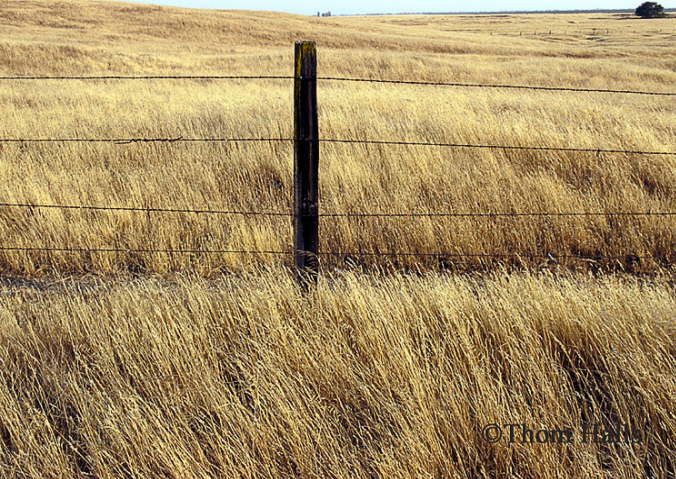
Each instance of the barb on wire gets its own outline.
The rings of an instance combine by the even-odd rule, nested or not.
[[[37,252],[74,252],[85,253],[89,252],[102,253],[156,253],[179,254],[267,254],[288,255],[293,253],[286,251],[252,250],[215,250],[193,249],[137,249],[115,248],[95,248],[73,247],[31,247],[17,246],[15,247],[0,247],[0,251],[14,251]]]
[[[206,214],[240,215],[251,216],[293,216],[293,213],[279,212],[238,211],[234,210],[191,209],[162,208],[142,207],[121,207],[82,205],[35,204],[31,203],[14,203],[0,202],[0,207],[10,207],[52,209],[96,210],[109,211],[153,212],[160,213],[183,213]]]
[[[378,79],[370,78],[330,77],[318,77],[317,80],[332,81],[359,82],[376,83],[397,84],[458,87],[485,88],[514,89],[551,91],[584,92],[610,93],[621,94],[631,94],[661,96],[676,96],[676,92],[663,92],[609,89],[578,88],[570,87],[553,87],[529,85],[493,84],[446,82],[407,80]]]
[[[136,143],[147,142],[162,142],[173,143],[178,142],[183,140],[182,136],[175,138],[158,138],[154,139],[146,138],[134,138],[115,141],[113,142],[120,145]]]

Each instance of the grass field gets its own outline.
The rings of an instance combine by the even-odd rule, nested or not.
[[[599,279],[499,273],[478,279],[435,275],[380,278],[349,274],[322,284],[312,297],[302,297],[289,274],[273,271],[213,282],[186,276],[175,281],[140,279],[132,283],[67,282],[43,292],[1,299],[2,368],[0,372],[1,477],[18,477],[181,478],[231,477],[444,478],[669,478],[674,470],[674,353],[673,290],[665,281],[650,284],[614,277]],[[479,433],[488,424],[525,423],[532,429],[570,428],[574,433],[572,444],[488,443]],[[644,442],[609,444],[584,442],[583,424],[625,425],[647,431]]]
[[[520,16],[512,18],[438,16],[307,18],[272,13],[187,11],[107,3],[10,2],[3,10],[0,71],[17,74],[84,73],[235,74],[292,75],[293,40],[303,38],[318,41],[320,75],[668,91],[676,81],[673,34],[665,34],[673,20],[640,21],[608,16],[602,24],[618,26],[597,38],[582,34],[525,38],[513,35],[519,27],[588,30],[602,23],[584,15]],[[575,212],[674,211],[675,157],[659,156],[322,144],[321,192],[323,212]],[[485,144],[674,151],[675,101],[668,97],[320,82],[320,133],[323,138],[382,139]],[[0,153],[0,196],[5,202],[271,211],[291,211],[292,148],[290,144],[195,144],[111,145],[110,144],[3,144]],[[221,81],[157,81],[3,82],[1,137],[287,137],[292,137],[292,84],[287,80]],[[656,257],[640,266],[647,270],[673,262],[673,217],[576,217],[328,218],[321,223],[323,251],[390,251],[482,254],[503,253]],[[10,246],[155,249],[290,250],[291,219],[212,215],[147,215],[131,212],[94,212],[0,209],[0,234]],[[0,251],[0,269],[20,274],[195,270],[207,275],[227,269],[245,269],[254,264],[289,264],[289,258],[275,256],[29,253]],[[397,266],[437,266],[435,259],[397,258]],[[471,257],[457,267],[483,268],[487,260]],[[359,259],[359,263],[382,264],[384,259]]]
[[[286,267],[292,259],[286,256],[0,251],[0,477],[14,478],[261,478],[674,478],[676,441],[675,394],[674,220],[672,216],[510,217],[324,219],[321,250],[472,254],[649,256],[627,274],[624,261],[589,262],[470,258],[441,262],[427,258],[334,258],[325,262],[326,274],[312,293],[303,296]],[[0,6],[0,75],[117,74],[292,75],[294,40],[317,40],[320,75],[673,92],[676,81],[675,19],[643,20],[612,14],[307,17],[261,12],[184,10],[98,1],[7,1]],[[485,150],[321,144],[321,207],[323,212],[666,212],[675,210],[676,160],[671,156]],[[321,137],[665,151],[676,151],[676,101],[671,97],[320,82],[319,91]],[[0,202],[289,212],[292,205],[292,147],[288,144],[0,144]],[[292,84],[287,80],[220,81],[0,81],[0,138],[292,137]],[[281,250],[291,249],[290,218],[0,207],[0,247]],[[490,443],[480,436],[485,425],[523,423],[534,429],[570,428],[573,444]],[[594,423],[643,429],[647,441],[613,444],[583,442],[582,428]]]

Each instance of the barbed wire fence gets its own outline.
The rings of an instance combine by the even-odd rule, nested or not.
[[[570,259],[596,262],[603,261],[618,261],[629,266],[645,259],[656,259],[652,256],[622,255],[535,254],[523,252],[485,253],[476,254],[448,252],[364,251],[319,251],[318,218],[469,217],[490,219],[500,217],[670,217],[676,215],[675,211],[590,211],[544,212],[374,212],[365,213],[345,212],[320,212],[318,202],[318,166],[319,144],[324,143],[504,150],[578,152],[601,154],[625,154],[653,156],[676,156],[676,151],[656,151],[635,149],[481,144],[409,141],[403,140],[320,138],[318,132],[316,89],[318,81],[410,85],[443,87],[511,89],[559,92],[640,95],[674,97],[676,92],[668,92],[497,84],[490,84],[339,77],[321,77],[316,74],[316,53],[314,42],[296,42],[295,75],[86,75],[0,76],[0,81],[98,81],[121,80],[294,80],[294,113],[295,133],[293,138],[269,137],[215,137],[193,138],[181,137],[147,138],[0,138],[0,143],[108,143],[116,145],[147,143],[261,143],[287,142],[294,145],[295,211],[260,211],[91,205],[46,204],[22,202],[0,202],[0,208],[52,209],[151,213],[228,215],[285,217],[294,219],[294,249],[281,251],[237,249],[171,249],[155,248],[139,249],[117,248],[51,247],[12,245],[0,245],[0,251],[94,253],[210,254],[285,255],[294,256],[298,271],[306,278],[316,279],[319,272],[319,256],[367,257],[428,257],[446,259],[476,258],[495,259],[539,258],[555,263],[559,260]]]

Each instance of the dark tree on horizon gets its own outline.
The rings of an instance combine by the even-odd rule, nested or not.
[[[643,18],[656,18],[665,16],[663,6],[655,2],[645,2],[635,9],[635,14]]]

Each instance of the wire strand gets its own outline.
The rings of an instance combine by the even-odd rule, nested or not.
[[[516,89],[551,91],[582,92],[647,95],[656,96],[676,96],[675,92],[663,92],[632,90],[584,88],[566,87],[552,87],[533,85],[492,84],[426,81],[343,77],[324,77],[308,78],[283,75],[25,75],[10,75],[6,76],[0,76],[0,80],[12,80],[16,81],[27,80],[155,80],[163,79],[178,80],[253,80],[257,79],[268,80],[291,79],[329,81],[358,82],[389,84],[397,84],[481,88]]]
[[[151,143],[204,142],[291,142],[295,139],[285,138],[192,138],[174,137],[172,138],[0,138],[0,142],[7,143],[67,143],[71,142],[86,143],[112,143],[116,144]]]
[[[226,80],[279,79],[294,79],[294,76],[268,75],[42,75],[32,75],[26,76],[17,75],[13,76],[0,76],[0,80],[146,80],[165,79],[188,80]]]
[[[599,154],[606,153],[641,154],[648,155],[676,155],[676,152],[666,152],[631,150],[591,148],[580,148],[537,146],[497,145],[475,144],[428,142],[390,140],[365,140],[343,139],[318,139],[305,141],[316,141],[328,143],[341,143],[362,144],[385,145],[424,146],[461,148],[480,149],[487,149],[549,151],[586,152]]]
[[[479,217],[483,218],[498,217],[526,217],[531,216],[535,217],[562,216],[675,216],[676,212],[661,212],[645,211],[639,212],[627,211],[619,212],[503,212],[455,213],[385,213],[381,212],[375,213],[319,213],[319,217],[349,218],[354,217]],[[49,204],[19,203],[0,202],[0,208],[54,209],[108,211],[121,211],[159,213],[179,213],[212,214],[255,216],[295,217],[294,213],[288,212],[270,212],[200,209],[187,209],[140,207],[97,206],[93,205],[71,205]]]
[[[319,217],[498,217],[543,216],[654,216],[671,216],[676,215],[676,212],[656,212],[649,211],[645,212],[517,212],[511,213],[507,212],[489,213],[491,212],[481,213],[320,213]]]
[[[115,248],[93,248],[71,247],[28,247],[19,246],[15,247],[0,247],[0,251],[50,252],[78,252],[82,253],[86,252],[109,253],[152,253],[185,254],[270,254],[287,255],[292,253],[288,251],[249,250],[214,250],[192,249],[137,249]]]
[[[150,143],[203,142],[288,142],[303,141],[325,143],[363,144],[380,145],[419,146],[461,148],[477,149],[551,151],[582,152],[601,154],[608,153],[653,155],[676,155],[675,152],[590,148],[580,148],[536,146],[498,145],[428,142],[403,141],[395,140],[366,140],[344,139],[330,139],[326,138],[314,139],[272,138],[189,138],[177,137],[175,138],[101,138],[97,139],[87,138],[0,138],[0,143],[64,143],[73,142],[96,143],[113,143],[119,145],[137,143]]]
[[[564,87],[554,87],[523,85],[497,84],[464,83],[450,82],[438,82],[428,81],[406,80],[375,79],[371,78],[328,77],[318,77],[317,80],[330,81],[359,82],[394,84],[421,85],[430,86],[444,86],[459,87],[482,88],[517,89],[551,91],[582,92],[612,93],[617,94],[631,94],[661,96],[676,96],[675,92],[663,92],[628,90],[604,89]]]
[[[327,252],[318,252],[319,256],[323,255],[340,256],[401,256],[428,257],[491,258],[540,258],[553,260],[560,259],[578,259],[598,261],[604,260],[657,259],[653,256],[639,256],[635,255],[613,256],[605,256],[601,255],[593,256],[578,255],[540,254],[518,253],[495,253],[475,254],[453,253],[440,252],[434,253],[398,252],[389,252],[335,251],[329,251]]]
[[[9,207],[32,208],[90,210],[119,211],[144,212],[171,213],[219,214],[230,215],[242,215],[279,216],[293,216],[293,213],[277,212],[237,211],[229,210],[191,209],[158,208],[103,206],[79,205],[38,204],[24,203],[12,203],[0,202],[0,207]]]
[[[562,254],[496,253],[473,254],[440,252],[434,253],[397,252],[333,251],[317,252],[317,256],[391,256],[435,257],[480,258],[539,258],[552,260],[563,259],[577,259],[593,261],[614,260],[634,261],[644,259],[658,259],[653,256],[626,255],[622,256],[605,256],[601,254],[593,256]],[[51,252],[77,252],[84,253],[88,252],[105,253],[144,253],[209,254],[260,254],[293,255],[293,251],[243,250],[213,250],[191,249],[135,249],[113,248],[49,247],[28,247],[19,246],[15,247],[0,247],[0,251]]]

